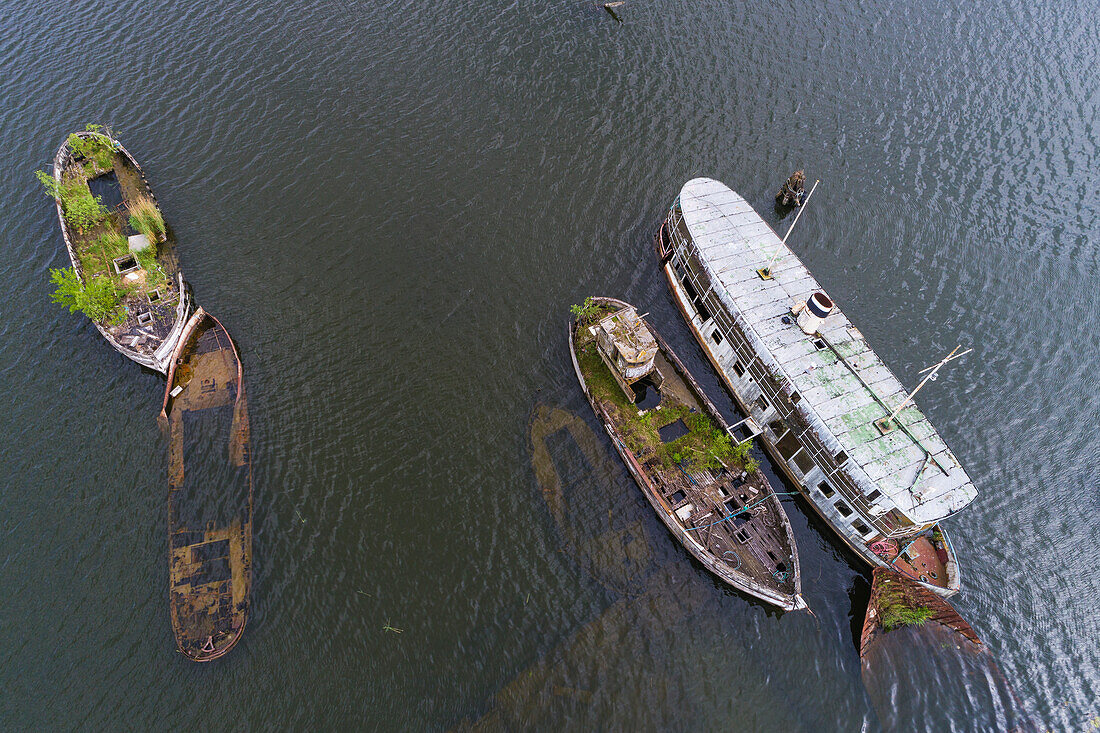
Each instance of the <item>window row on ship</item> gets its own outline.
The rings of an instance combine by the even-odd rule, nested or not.
[[[885,512],[872,508],[887,502],[876,487],[864,494],[844,469],[848,456],[842,451],[833,454],[795,408],[801,397],[796,391],[780,389],[779,381],[756,355],[742,332],[714,292],[704,271],[687,243],[686,229],[676,207],[672,212],[666,234],[671,241],[671,264],[692,311],[693,324],[703,337],[753,418],[767,434],[763,436],[773,445],[794,477],[838,528],[848,528],[863,544],[881,537],[903,537],[921,530],[894,508]]]

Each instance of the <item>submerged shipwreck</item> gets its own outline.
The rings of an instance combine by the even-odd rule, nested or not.
[[[887,730],[911,729],[914,721],[934,720],[945,708],[953,710],[974,729],[1021,732],[1037,730],[990,651],[971,627],[947,601],[922,584],[892,570],[875,567],[871,592],[859,640],[859,651],[862,680],[881,724]]]
[[[696,338],[747,417],[734,428],[746,438],[758,437],[781,469],[850,548],[872,566],[892,568],[946,597],[960,588],[959,563],[941,521],[968,506],[977,493],[966,471],[896,378],[797,257],[742,197],[718,181],[699,177],[685,184],[656,235],[656,249],[674,299]]]
[[[82,310],[112,347],[137,363],[165,374],[190,310],[189,296],[176,259],[174,239],[165,225],[154,195],[139,164],[122,144],[93,125],[68,137],[55,156],[52,175],[39,172],[39,177],[55,200],[65,245],[72,265],[72,272],[57,270],[52,273],[59,290],[53,298],[74,310]]]
[[[748,455],[748,442],[736,444],[730,440],[724,420],[676,355],[630,304],[611,298],[590,298],[569,323],[569,341],[573,366],[592,407],[645,496],[673,535],[711,572],[740,591],[783,609],[803,608],[798,555],[791,528],[778,497]]]
[[[252,558],[252,491],[249,423],[241,363],[233,341],[218,320],[198,308],[189,320],[172,356],[160,422],[169,435],[169,535],[170,615],[178,649],[193,661],[209,661],[224,655],[239,641],[248,617]]]

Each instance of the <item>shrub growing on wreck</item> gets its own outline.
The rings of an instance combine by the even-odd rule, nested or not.
[[[106,276],[98,276],[85,283],[73,268],[50,269],[51,281],[57,286],[51,297],[52,301],[69,308],[70,312],[80,311],[93,320],[98,322],[110,318],[117,321],[124,314],[119,307],[121,298],[111,279]]]
[[[167,274],[157,261],[156,250],[155,244],[134,254],[140,266],[147,272],[145,288],[149,290],[157,289],[162,287],[166,284],[168,279]]]
[[[40,170],[36,172],[36,176],[46,189],[47,194],[60,202],[65,220],[82,234],[102,222],[108,215],[107,209],[102,206],[100,198],[93,195],[86,185],[79,181],[63,184],[58,183],[54,177]]]
[[[153,243],[161,242],[165,236],[166,230],[162,214],[153,200],[145,195],[135,201],[130,207],[130,225],[136,230],[142,233]]]
[[[112,168],[115,150],[114,142],[107,136],[101,133],[102,125],[88,124],[84,130],[94,134],[84,137],[80,136],[74,133],[68,137],[67,144],[74,154],[91,162],[96,169],[103,170]],[[95,170],[88,171],[86,167],[86,172],[90,175],[94,174]]]
[[[884,585],[883,589],[878,596],[877,605],[880,616],[880,623],[887,632],[903,626],[921,626],[934,615],[934,610],[928,607],[913,605],[907,598],[903,590],[895,585]]]
[[[586,324],[594,320],[601,312],[602,308],[598,305],[594,304],[592,297],[587,297],[582,305],[571,305],[570,310],[573,316],[582,324]]]

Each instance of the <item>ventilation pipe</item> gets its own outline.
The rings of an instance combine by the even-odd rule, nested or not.
[[[812,294],[808,300],[795,306],[793,312],[797,317],[797,323],[803,332],[809,335],[815,335],[825,319],[836,306],[824,292],[818,291]]]

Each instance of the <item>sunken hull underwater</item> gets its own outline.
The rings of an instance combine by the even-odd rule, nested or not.
[[[219,322],[200,308],[190,318],[172,360],[160,423],[169,435],[169,535],[170,615],[178,649],[193,661],[210,661],[227,653],[240,639],[248,617],[251,580],[252,549],[251,544],[252,498],[250,432],[241,364],[233,341]]]
[[[990,651],[982,642],[974,630],[947,601],[920,583],[887,568],[875,568],[870,598],[859,640],[862,680],[883,728],[889,730],[912,728],[914,722],[935,719],[945,707],[965,717],[973,730],[1032,731],[1036,728]]]
[[[703,463],[687,457],[707,452],[707,444],[692,443],[696,435],[727,436],[727,424],[673,351],[628,303],[610,298],[593,298],[590,303],[601,310],[596,325],[573,318],[569,325],[570,354],[577,377],[595,413],[604,426],[622,460],[663,523],[701,564],[731,587],[784,610],[804,608],[797,550],[790,525],[780,502],[763,474],[755,467],[738,466],[720,458]],[[692,427],[686,435],[671,438],[689,423]],[[635,367],[648,360],[639,377]]]
[[[126,316],[122,323],[93,322],[96,328],[114,349],[141,365],[166,374],[171,357],[178,343],[191,308],[190,296],[175,256],[175,241],[168,231],[157,259],[163,268],[166,282],[152,293],[130,298],[125,302]],[[127,235],[136,234],[128,219],[127,210],[138,198],[156,199],[138,162],[120,142],[100,132],[79,131],[73,134],[81,138],[96,136],[108,139],[115,149],[110,169],[94,169],[90,177],[85,169],[89,162],[74,153],[67,139],[58,150],[53,163],[53,177],[58,183],[75,182],[93,189],[93,193],[104,192],[111,200],[104,202],[109,211],[107,223],[87,232],[76,231],[67,221],[60,201],[55,202],[65,244],[72,266],[82,279],[97,274],[84,272],[77,247],[89,246],[92,238],[107,226]],[[132,267],[120,269],[115,263],[107,264],[107,274],[112,277],[137,277],[146,274],[134,262]]]
[[[907,392],[797,257],[741,196],[717,181],[700,177],[685,184],[654,240],[674,300],[702,348],[747,417],[736,428],[742,435],[756,437],[820,516],[859,557],[873,566],[894,568],[946,597],[961,588],[958,560],[940,521],[960,511],[976,497],[976,490],[963,467],[919,408],[907,399]],[[892,412],[905,404],[893,422],[879,427]]]

